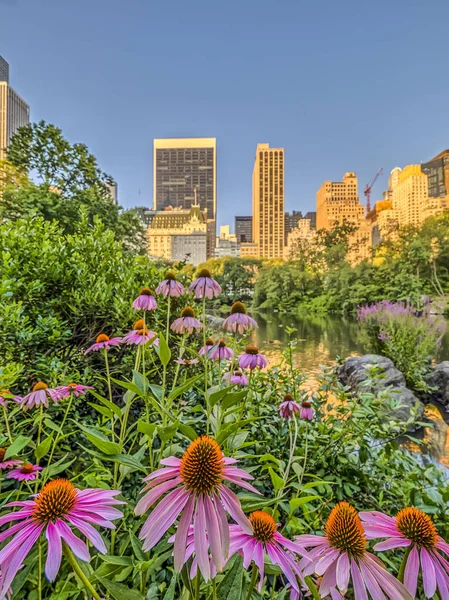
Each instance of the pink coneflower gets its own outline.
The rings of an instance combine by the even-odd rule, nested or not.
[[[9,399],[10,400],[12,400],[17,403],[20,403],[22,399],[21,397],[13,395],[10,390],[4,389],[0,391],[0,406],[5,407],[7,407]]]
[[[203,269],[198,273],[198,277],[190,284],[189,291],[194,293],[194,294],[197,299],[206,298],[211,299],[218,296],[222,291],[221,287],[216,280],[213,279],[209,270],[207,269]]]
[[[113,338],[109,338],[107,335],[102,333],[96,337],[96,342],[85,351],[85,355],[93,351],[99,351],[103,349],[108,350],[112,347],[119,346],[122,341],[122,338],[118,337]]]
[[[234,354],[233,350],[227,346],[225,341],[221,340],[216,344],[215,344],[213,348],[209,351],[208,356],[211,360],[229,360],[233,358]]]
[[[268,361],[265,356],[260,353],[257,347],[253,346],[247,346],[244,353],[241,354],[238,359],[239,365],[242,368],[248,368],[252,370],[257,367],[264,368],[268,365]]]
[[[52,396],[53,400],[54,399],[60,400],[68,398],[72,394],[77,397],[86,395],[87,391],[93,389],[93,387],[80,384],[71,383],[64,386],[60,386],[56,387]]]
[[[43,470],[43,468],[37,465],[34,465],[27,463],[12,470],[8,472],[7,479],[14,479],[20,481],[33,481],[37,478],[39,471]]]
[[[199,354],[202,356],[206,355],[207,357],[210,350],[215,344],[215,343],[211,338],[208,338],[207,340],[206,338],[205,345],[199,350]]]
[[[284,418],[291,419],[294,415],[300,411],[300,407],[299,405],[290,394],[285,394],[283,402],[279,406],[279,412],[281,417]]]
[[[195,311],[190,307],[185,307],[181,312],[181,316],[172,323],[170,328],[176,333],[181,334],[185,333],[190,334],[195,330],[200,330],[203,326],[199,320],[195,318]]]
[[[56,388],[49,388],[47,384],[43,382],[39,382],[34,385],[33,390],[22,399],[19,404],[21,408],[27,410],[33,407],[42,405],[48,408],[49,404],[49,397],[55,402],[59,401],[58,400],[58,394]]]
[[[133,325],[133,330],[129,332],[123,337],[122,342],[128,344],[140,345],[144,345],[153,339],[152,345],[159,345],[159,339],[157,338],[157,334],[149,330],[142,319],[140,319]]]
[[[230,525],[231,534],[230,555],[239,552],[243,557],[243,565],[246,570],[253,561],[259,569],[260,577],[257,589],[261,592],[264,576],[264,555],[268,555],[272,563],[280,566],[283,573],[295,590],[299,592],[297,577],[304,580],[295,554],[306,558],[301,567],[309,563],[307,551],[298,543],[287,539],[277,531],[277,526],[272,516],[260,509],[248,515],[251,526],[251,531],[244,530],[238,525]]]
[[[248,380],[246,376],[242,371],[238,370],[234,370],[233,372],[229,371],[225,373],[222,379],[223,381],[228,382],[232,385],[238,385],[243,387],[248,385]]]
[[[307,401],[303,401],[301,404],[300,413],[300,418],[304,420],[311,420],[313,419],[314,411],[311,403]]]
[[[141,289],[139,296],[133,301],[132,308],[139,310],[157,310],[157,303],[154,297],[151,289],[145,287]]]
[[[186,544],[185,561],[186,563],[192,556],[192,561],[190,569],[190,579],[193,580],[197,576],[198,570],[198,562],[196,556],[194,556],[195,549],[194,528],[191,524],[189,528]],[[214,579],[217,573],[217,571],[211,555],[209,552],[209,559],[211,579]],[[176,533],[168,539],[168,543],[174,543],[176,537]],[[226,562],[226,558],[225,558],[223,566],[224,567]]]
[[[165,278],[159,285],[156,290],[156,294],[162,295],[165,297],[169,296],[172,297],[179,297],[185,293],[185,289],[183,285],[177,280],[176,275],[171,271],[167,271]]]
[[[0,448],[0,470],[5,470],[10,469],[14,467],[23,463],[23,461],[22,460],[14,459],[10,459],[4,460],[5,455],[6,453],[6,449],[4,448]]]
[[[238,301],[232,304],[230,314],[223,323],[223,328],[226,330],[236,332],[243,334],[247,330],[257,327],[257,322],[247,314],[246,308],[242,302]]]
[[[308,554],[312,562],[303,569],[303,573],[306,577],[314,572],[319,576],[323,576],[319,589],[320,596],[323,598],[338,590],[344,594],[352,578],[355,598],[362,598],[367,599],[367,591],[376,600],[385,596],[393,600],[412,600],[405,586],[389,573],[379,559],[366,550],[367,542],[363,527],[355,508],[346,502],[340,502],[332,510],[326,523],[324,536],[310,535],[301,535],[295,539],[306,548],[313,548]]]
[[[178,357],[174,362],[181,365],[194,365],[199,363],[199,359],[184,359],[180,357]]]
[[[181,514],[174,545],[174,569],[179,572],[185,562],[187,539],[189,528],[193,521],[194,531],[194,546],[200,570],[206,581],[210,579],[209,548],[217,571],[221,571],[228,553],[229,543],[229,528],[226,517],[226,510],[244,530],[251,532],[251,527],[241,508],[237,496],[227,487],[226,483],[232,483],[256,493],[256,489],[244,480],[254,479],[247,472],[234,466],[237,461],[224,456],[218,443],[208,436],[201,436],[191,443],[181,459],[172,456],[160,461],[166,467],[156,470],[143,480],[148,482],[143,491],[147,492],[136,505],[136,514],[142,515],[167,492],[169,492],[150,514],[140,532],[140,539],[144,540],[143,549],[147,551],[154,547]]]
[[[59,570],[62,556],[62,541],[64,541],[73,553],[83,561],[91,560],[86,543],[72,533],[71,526],[79,530],[99,552],[105,554],[107,549],[99,533],[92,525],[114,529],[113,520],[120,518],[124,515],[112,506],[126,503],[113,498],[121,492],[115,490],[93,489],[78,490],[67,479],[57,479],[46,484],[31,501],[7,503],[6,507],[15,506],[23,507],[18,511],[0,517],[0,526],[13,521],[21,521],[0,534],[0,543],[11,537],[11,541],[0,550],[0,566],[3,576],[0,598],[3,598],[12,581],[41,534],[45,532],[48,543],[48,550],[45,568],[45,573],[49,581],[54,581]]]
[[[409,549],[404,574],[404,584],[412,596],[416,596],[418,577],[421,569],[425,596],[429,598],[433,597],[438,587],[441,598],[449,598],[449,564],[439,551],[449,555],[449,545],[439,536],[434,524],[428,515],[419,509],[411,507],[401,510],[394,518],[377,511],[371,512],[364,512],[360,514],[367,539],[381,538],[386,537],[385,541],[378,543],[373,547],[377,551],[383,551],[403,547]]]

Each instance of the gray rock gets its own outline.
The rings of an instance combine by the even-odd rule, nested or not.
[[[351,357],[345,360],[339,369],[339,378],[342,383],[350,387],[353,392],[357,393],[370,392],[377,393],[387,389],[400,402],[401,406],[397,410],[395,416],[402,420],[407,420],[410,415],[410,411],[412,407],[419,406],[419,414],[422,415],[424,410],[422,405],[417,397],[407,388],[404,376],[395,366],[391,359],[377,355],[366,355],[359,357]],[[378,371],[378,376],[372,385],[368,385],[369,371],[370,367],[377,367]]]
[[[429,373],[425,378],[427,384],[432,388],[426,395],[425,400],[428,401],[436,401],[444,405],[445,407],[449,407],[449,361],[444,361],[432,367],[431,373]]]

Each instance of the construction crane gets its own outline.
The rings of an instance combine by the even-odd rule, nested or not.
[[[367,183],[364,192],[364,194],[366,198],[366,214],[370,213],[371,207],[371,191],[374,185],[378,178],[382,173],[383,172],[383,168],[381,167],[373,179],[368,185]]]

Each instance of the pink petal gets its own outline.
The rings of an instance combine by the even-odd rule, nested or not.
[[[368,600],[368,596],[366,590],[361,573],[354,559],[351,559],[351,568],[352,578],[354,590],[355,600]]]
[[[150,549],[156,544],[175,521],[177,517],[184,508],[189,498],[190,494],[183,489],[185,488],[180,488],[174,490],[167,495],[163,502],[159,503],[149,516],[141,530],[139,537],[145,540],[143,546],[144,552]]]
[[[298,543],[302,546],[306,548],[310,547],[314,547],[322,545],[328,546],[329,545],[326,537],[322,536],[312,535],[300,535],[295,538]]]
[[[336,580],[337,586],[341,592],[345,592],[348,587],[350,576],[350,562],[347,553],[342,552],[338,559],[336,570]]]
[[[332,548],[327,548],[322,556],[318,561],[315,566],[315,571],[317,575],[323,575],[332,563],[336,563],[339,556],[340,551]]]
[[[363,559],[365,565],[371,572],[382,589],[391,600],[411,600],[411,596],[405,586],[396,579],[390,572],[386,570],[382,563],[379,566],[377,557],[366,552]]]
[[[254,561],[259,570],[259,582],[257,588],[260,594],[262,589],[264,578],[264,551],[263,544],[259,541],[256,545],[253,556]]]
[[[374,548],[375,551],[384,551],[401,547],[408,547],[412,543],[410,540],[403,538],[391,538],[386,540],[375,545]]]
[[[423,582],[424,592],[427,598],[432,598],[436,591],[436,579],[435,570],[432,557],[429,553],[425,548],[421,548],[420,556],[421,560]]]
[[[437,582],[439,593],[440,591],[441,600],[449,600],[449,578],[447,574],[442,567],[438,561],[435,561],[434,564]]]
[[[26,557],[39,537],[44,528],[44,525],[38,525],[34,524],[32,528],[29,529],[28,534],[22,544],[16,550],[13,554],[11,560],[8,560],[7,566],[2,571],[3,578],[2,579],[0,589],[0,598],[6,597],[11,584],[16,574],[21,567]]]
[[[222,571],[224,559],[222,549],[219,520],[215,510],[215,507],[208,495],[204,495],[204,504],[206,527],[212,558],[218,572]]]
[[[230,541],[230,530],[225,511],[221,502],[217,497],[213,496],[211,499],[215,507],[216,513],[218,517],[218,521],[220,532],[220,536],[223,555],[226,561],[229,555]]]
[[[177,477],[154,487],[146,494],[140,499],[135,508],[135,514],[140,515],[144,514],[159,498],[169,490],[181,483],[181,478]]]
[[[288,555],[275,545],[277,544],[271,542],[266,544],[266,549],[271,561],[276,564],[280,566],[285,576],[289,581],[292,586],[295,590],[299,591],[299,588],[296,576],[292,570],[288,560]]]
[[[105,554],[107,553],[107,549],[105,544],[100,534],[93,526],[79,518],[73,516],[69,516],[68,521],[82,533],[93,545],[100,553]]]
[[[252,530],[251,524],[243,512],[241,508],[239,500],[237,496],[230,489],[223,485],[222,485],[220,489],[220,496],[223,503],[225,507],[233,519],[241,526],[244,531],[251,534]]]
[[[58,530],[52,522],[50,521],[47,526],[46,535],[48,542],[48,549],[47,558],[45,566],[45,575],[50,582],[54,581],[59,571],[62,557],[62,544],[60,535]]]
[[[89,551],[86,544],[79,538],[75,535],[67,524],[63,520],[59,520],[55,522],[55,526],[59,534],[64,540],[75,555],[82,560],[87,562],[90,561],[90,556]]]
[[[376,579],[368,568],[367,568],[364,563],[362,559],[359,564],[359,567],[366,587],[374,600],[385,600],[385,596]]]
[[[199,496],[197,500],[194,518],[194,543],[196,556],[199,568],[206,582],[210,580],[210,566],[208,554],[208,543],[206,533],[206,522],[205,515],[204,500],[202,496]]]
[[[174,544],[174,567],[176,572],[180,572],[186,559],[186,549],[187,537],[189,533],[189,529],[192,522],[192,518],[195,504],[195,496],[192,494],[188,499],[183,511],[175,537]]]

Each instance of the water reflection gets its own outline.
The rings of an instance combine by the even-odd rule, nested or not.
[[[337,358],[364,354],[365,350],[361,340],[357,322],[352,318],[328,315],[311,315],[294,318],[290,315],[277,312],[271,313],[260,313],[256,315],[259,326],[254,340],[273,365],[281,363],[281,353],[285,349],[288,339],[286,328],[289,327],[297,329],[292,337],[297,343],[297,347],[293,354],[293,360],[296,367],[311,378],[309,385],[313,385],[313,377],[319,370],[320,365],[328,366],[334,364]],[[411,451],[422,453],[423,447],[427,456],[444,467],[449,468],[449,429],[447,423],[449,415],[442,407],[427,405],[425,409],[425,417],[432,423],[432,427],[424,429],[419,436],[423,441],[423,445],[407,441],[406,447]],[[444,337],[440,351],[439,360],[449,360],[449,332]]]

